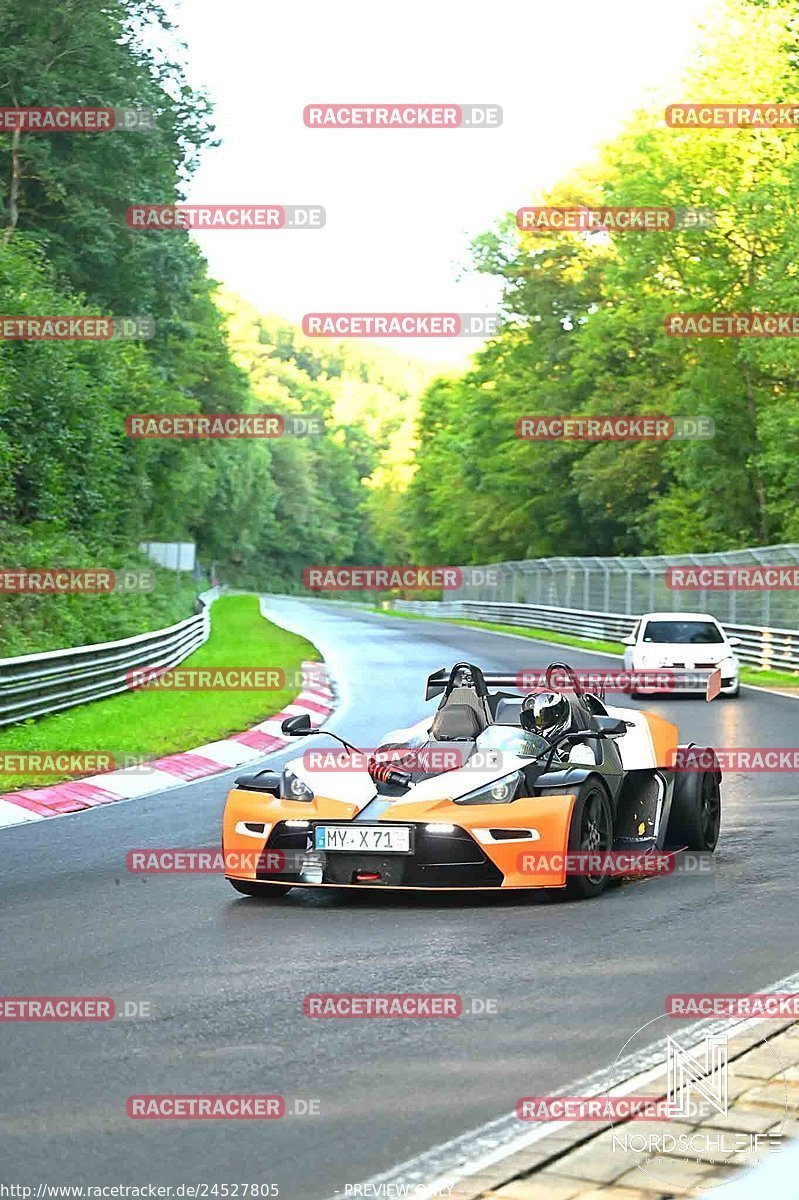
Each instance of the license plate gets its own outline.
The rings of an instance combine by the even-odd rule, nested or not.
[[[410,853],[410,826],[361,826],[355,825],[347,826],[316,826],[314,833],[314,845],[316,850],[328,852],[333,851],[383,853]]]

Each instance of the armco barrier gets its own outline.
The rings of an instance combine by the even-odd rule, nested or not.
[[[210,607],[219,594],[218,589],[212,589],[199,596],[200,611],[183,621],[169,627],[122,640],[0,660],[0,726],[6,725],[60,711],[69,707],[128,691],[129,672],[135,668],[169,669],[177,665],[207,640],[210,632]]]
[[[541,605],[500,602],[459,600],[436,602],[395,600],[389,603],[391,607],[402,612],[416,612],[443,617],[457,617],[500,624],[539,628],[588,638],[617,641],[631,633],[637,621],[637,616]],[[727,635],[738,637],[742,643],[735,651],[742,662],[762,668],[799,671],[799,631],[723,623]],[[688,613],[674,613],[677,618]]]

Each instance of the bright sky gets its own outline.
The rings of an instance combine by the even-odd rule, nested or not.
[[[470,0],[318,0],[281,4],[252,0],[185,0],[174,9],[182,40],[188,44],[189,80],[207,89],[215,103],[220,148],[206,151],[187,200],[194,203],[322,204],[328,212],[326,229],[313,231],[209,231],[197,235],[214,276],[261,309],[299,323],[305,312],[493,312],[499,291],[493,280],[467,272],[470,239],[592,154],[596,145],[616,133],[626,113],[646,100],[647,91],[675,83],[696,36],[696,20],[719,0],[673,0],[665,7],[650,0],[506,0],[497,6]],[[434,102],[500,104],[505,121],[499,129],[409,130],[307,129],[301,117],[306,103]],[[460,363],[477,347],[474,339],[391,339],[393,350],[441,362]]]

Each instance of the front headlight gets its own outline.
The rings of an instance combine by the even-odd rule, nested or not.
[[[289,769],[285,768],[281,777],[280,792],[280,797],[284,799],[303,802],[311,802],[314,798],[314,794],[310,786],[300,779]]]
[[[454,800],[455,804],[497,804],[508,803],[514,800],[519,792],[523,777],[522,771],[518,770],[485,785],[478,789]]]

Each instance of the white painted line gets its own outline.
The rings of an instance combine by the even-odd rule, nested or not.
[[[253,727],[254,729],[270,736],[279,737],[286,737],[282,733],[281,727],[283,718],[271,718]]]
[[[259,758],[263,757],[264,752],[232,739],[225,739],[195,748],[192,753],[208,758],[225,766],[236,767]]]
[[[520,1133],[521,1121],[513,1111],[405,1161],[382,1173],[374,1175],[360,1184],[361,1195],[389,1195],[401,1185],[420,1200],[443,1195],[456,1183],[478,1174],[508,1157],[533,1145],[555,1131],[576,1123],[571,1121],[527,1123],[528,1128]],[[612,1095],[627,1095],[664,1073],[666,1057],[666,1039],[664,1038],[637,1052],[620,1058],[612,1066],[601,1069],[552,1093],[553,1096],[601,1096],[610,1091]],[[698,1047],[704,1037],[725,1032],[732,1036],[757,1022],[736,1019],[702,1020],[680,1028],[681,1037],[687,1041],[695,1036]],[[757,994],[799,991],[799,972],[765,987]]]
[[[43,814],[36,813],[20,805],[0,799],[0,828],[46,819]]]
[[[84,778],[79,782],[89,784],[115,794],[122,798],[129,799],[173,787],[180,781],[176,776],[159,769],[147,769],[143,763],[142,769],[121,770]]]
[[[302,699],[299,695],[296,700],[290,704],[286,705],[282,711],[284,716],[301,715],[309,711],[302,703]]]

